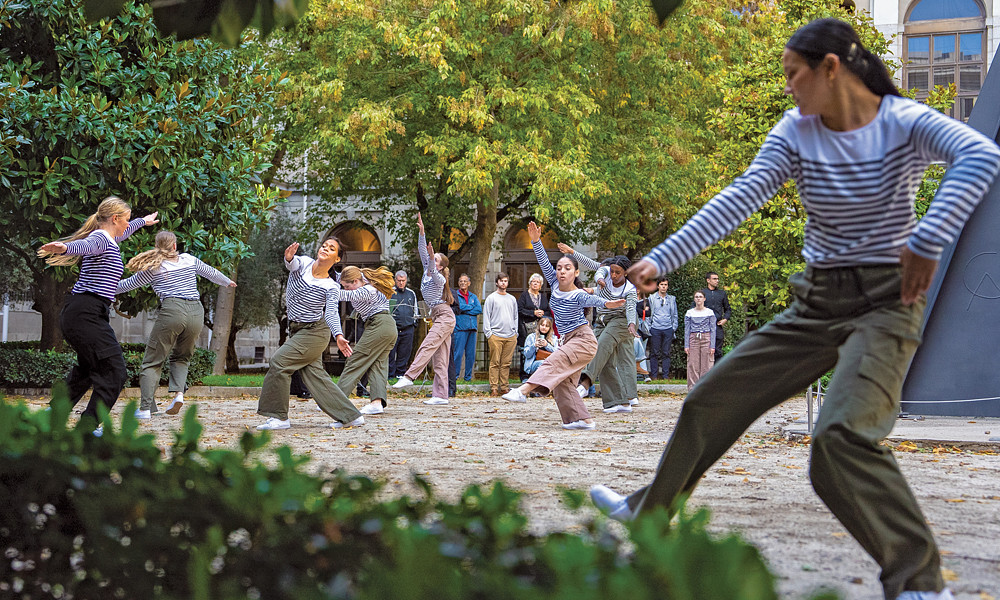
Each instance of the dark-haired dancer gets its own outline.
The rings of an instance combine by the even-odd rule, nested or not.
[[[352,354],[347,360],[337,385],[345,395],[351,394],[364,374],[369,373],[370,403],[362,408],[360,412],[365,415],[382,414],[386,405],[389,362],[388,357],[396,342],[397,332],[395,321],[389,313],[389,298],[393,292],[393,274],[385,267],[372,269],[347,266],[341,273],[341,300],[350,301],[364,324],[363,334],[354,346]]]
[[[626,271],[632,263],[626,256],[617,256],[607,259],[601,263],[569,248],[571,254],[578,259],[581,266],[595,271],[594,279],[600,289],[595,289],[595,294],[607,300],[625,299],[624,307],[616,309],[598,308],[593,330],[598,340],[598,350],[594,358],[582,373],[579,388],[580,395],[585,397],[596,376],[600,380],[603,409],[604,413],[632,412],[632,405],[637,404],[637,389],[634,340],[637,336],[636,288],[625,276]]]
[[[455,325],[455,315],[450,306],[454,300],[448,281],[448,259],[443,253],[434,253],[431,244],[427,244],[421,215],[418,212],[417,221],[419,232],[418,249],[423,267],[423,274],[421,280],[421,292],[424,301],[431,310],[432,325],[420,346],[408,370],[392,387],[397,389],[406,387],[413,384],[413,380],[433,361],[434,376],[431,399],[424,400],[424,404],[439,405],[448,404],[448,376],[452,335]]]
[[[292,243],[284,252],[285,265],[290,273],[286,289],[286,307],[289,324],[289,335],[285,342],[273,355],[262,385],[257,412],[268,419],[256,428],[262,430],[289,429],[288,408],[292,373],[302,368],[303,381],[321,410],[334,419],[333,429],[364,425],[364,418],[343,392],[332,381],[322,364],[322,356],[328,345],[332,333],[343,356],[350,357],[352,352],[348,342],[342,331],[339,312],[340,286],[329,273],[340,259],[342,245],[335,236],[328,236],[318,248],[316,259],[295,255],[300,244]]]
[[[902,381],[920,338],[925,298],[943,249],[952,243],[1000,169],[1000,149],[988,138],[925,105],[900,97],[881,61],[864,48],[850,24],[826,18],[800,28],[787,43],[782,57],[786,86],[799,108],[788,111],[771,131],[749,169],[629,272],[639,286],[652,288],[652,280],[681,266],[699,251],[728,235],[790,178],[795,180],[809,217],[805,232],[806,271],[790,278],[796,292],[792,306],[762,328],[750,334],[706,374],[688,396],[652,483],[626,498],[598,485],[591,489],[593,501],[617,519],[628,520],[659,508],[676,511],[682,498],[691,493],[704,473],[759,416],[834,368],[813,438],[810,473],[814,489],[842,524],[881,567],[881,582],[886,600],[951,599],[943,588],[939,553],[930,530],[888,447],[879,444],[893,427],[899,408]],[[933,161],[946,161],[950,166],[925,217],[917,223],[912,206],[924,170]]]
[[[176,415],[182,407],[190,359],[204,324],[204,310],[197,287],[197,276],[202,276],[221,286],[236,287],[236,283],[220,272],[190,254],[177,252],[176,235],[169,231],[161,231],[156,235],[154,249],[138,254],[125,266],[136,274],[118,283],[117,293],[122,294],[149,284],[160,299],[160,306],[145,348],[140,379],[141,403],[134,415],[140,419],[149,419],[157,410],[155,396],[164,362],[169,359],[168,391],[174,395],[166,414]]]
[[[94,214],[71,236],[42,245],[38,252],[50,265],[69,266],[81,262],[80,275],[60,314],[60,326],[66,340],[77,353],[77,364],[69,373],[67,383],[71,403],[75,405],[92,386],[94,391],[82,416],[97,420],[97,405],[101,402],[110,412],[127,380],[127,370],[121,346],[109,321],[109,312],[124,268],[118,243],[126,239],[141,227],[158,223],[156,212],[139,219],[130,220],[131,210],[128,204],[119,198],[112,196],[103,200]],[[103,425],[98,425],[93,434],[103,435]]]
[[[561,339],[558,347],[529,378],[527,382],[503,395],[504,399],[514,402],[527,402],[527,395],[537,388],[543,394],[552,393],[561,414],[564,429],[579,430],[595,429],[596,424],[587,409],[576,387],[582,370],[596,354],[598,346],[597,340],[584,315],[584,308],[591,307],[617,308],[625,304],[625,298],[609,301],[589,293],[579,287],[579,266],[575,258],[566,254],[557,262],[554,270],[541,241],[541,229],[531,221],[526,228],[543,275],[551,288],[550,305]]]

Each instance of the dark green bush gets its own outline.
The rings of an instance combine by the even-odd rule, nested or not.
[[[650,515],[630,529],[630,541],[613,536],[603,518],[591,522],[580,532],[531,535],[519,506],[521,495],[498,482],[489,487],[469,486],[456,504],[435,500],[431,486],[417,477],[423,497],[377,501],[380,483],[337,471],[323,479],[303,472],[307,458],[295,456],[287,446],[276,448],[272,467],[254,458],[270,438],[245,432],[238,451],[200,449],[201,428],[193,408],[186,413],[183,426],[169,452],[161,452],[149,434],[139,435],[131,406],[125,410],[120,431],[114,431],[105,412],[104,437],[94,438],[92,421],[67,429],[68,405],[61,391],[48,413],[0,401],[0,538],[5,546],[0,565],[0,597],[142,598],[311,600],[336,598],[425,600],[506,599],[775,599],[774,580],[755,549],[732,535],[721,540],[706,533],[707,513],[701,512],[670,527],[664,514]],[[578,508],[584,494],[567,491],[565,500]]]
[[[76,356],[74,352],[60,352],[49,350],[38,350],[38,341],[0,343],[0,386],[17,387],[50,387],[54,381],[63,380],[68,372],[76,363]],[[205,376],[211,374],[216,353],[197,347],[190,361],[187,382],[189,386],[197,384]],[[145,344],[122,343],[128,373],[127,387],[138,387]],[[163,386],[168,382],[168,371],[165,363],[160,382]]]

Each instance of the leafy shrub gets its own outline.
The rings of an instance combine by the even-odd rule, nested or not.
[[[62,391],[48,412],[0,402],[0,537],[5,547],[0,564],[0,595],[23,597],[248,599],[402,598],[411,600],[612,598],[663,599],[775,599],[774,580],[755,549],[734,536],[719,539],[706,533],[707,513],[703,511],[672,526],[664,514],[653,514],[630,527],[630,541],[612,536],[603,517],[591,522],[579,533],[529,534],[518,493],[501,484],[469,486],[456,504],[436,500],[431,486],[417,477],[423,496],[378,501],[380,483],[340,472],[321,478],[303,472],[308,459],[293,455],[287,445],[274,449],[278,464],[270,467],[254,457],[270,438],[245,432],[238,451],[199,448],[201,426],[191,408],[166,458],[149,434],[140,434],[130,406],[117,433],[104,412],[105,436],[92,436],[93,421],[68,429],[69,406]],[[564,499],[579,508],[584,494],[567,491]]]
[[[0,385],[16,387],[50,387],[53,382],[64,379],[67,373],[76,363],[76,356],[74,352],[61,352],[50,350],[38,350],[38,341],[0,343]],[[187,380],[188,386],[197,384],[205,376],[211,374],[215,358],[215,353],[201,348],[196,348],[190,362]],[[134,387],[138,386],[142,360],[145,348],[144,344],[122,343],[128,374],[127,386]],[[168,371],[166,363],[160,378],[161,385],[166,385],[168,381]]]

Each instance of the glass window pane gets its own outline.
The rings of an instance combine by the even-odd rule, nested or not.
[[[946,86],[955,82],[955,71],[954,67],[936,67],[934,70],[933,86]]]
[[[934,36],[934,62],[955,62],[955,35],[946,35],[944,36]]]
[[[907,53],[909,64],[913,64],[917,65],[924,64],[928,64],[929,60],[930,41],[930,37],[910,37],[907,42]]]
[[[973,0],[922,0],[913,10],[910,15],[910,21],[979,17],[983,16],[979,5]]]
[[[960,34],[960,44],[959,61],[982,61],[982,33]]]
[[[908,70],[907,77],[907,82],[906,87],[909,89],[916,88],[918,92],[922,92],[926,93],[929,89],[929,73],[927,69]]]
[[[517,264],[507,263],[505,266],[507,270],[506,272],[509,278],[508,286],[514,289],[521,290],[526,288],[525,269],[525,264]]]
[[[977,97],[962,97],[957,99],[958,109],[958,118],[964,121],[968,121],[975,103]]]
[[[977,92],[981,89],[982,81],[982,69],[980,65],[962,65],[960,69],[959,92]]]

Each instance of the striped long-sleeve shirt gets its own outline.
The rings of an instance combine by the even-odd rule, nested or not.
[[[605,316],[624,314],[630,324],[637,324],[638,320],[636,305],[638,301],[637,291],[633,284],[626,279],[621,286],[614,287],[610,275],[610,267],[601,265],[598,261],[576,251],[573,256],[582,267],[595,271],[594,281],[604,280],[606,285],[595,290],[596,295],[607,300],[614,300],[625,297],[626,301],[624,306],[614,309],[610,309],[602,307],[598,308],[598,315]]]
[[[340,285],[331,277],[317,278],[312,275],[312,265],[316,262],[311,257],[296,256],[290,261],[286,261],[285,266],[290,272],[286,290],[286,310],[289,321],[309,323],[325,318],[333,336],[343,335],[339,312]]]
[[[690,342],[691,334],[710,334],[710,348],[716,348],[717,324],[715,313],[710,309],[704,309],[702,312],[697,309],[689,309],[686,313],[684,319],[685,326],[684,339],[684,346],[687,350],[690,346]]]
[[[197,301],[200,297],[197,287],[197,277],[200,275],[221,286],[233,283],[228,277],[190,254],[180,253],[176,261],[164,260],[157,269],[138,272],[126,279],[118,281],[117,294],[125,293],[143,286],[151,284],[154,291],[161,300],[168,298],[179,298]]]
[[[124,240],[146,224],[142,217],[130,221],[128,226],[120,237],[113,239],[107,231],[98,229],[90,233],[86,238],[67,242],[65,254],[82,256],[79,279],[72,289],[72,293],[93,293],[113,301],[124,268],[118,243]]]
[[[373,315],[380,312],[388,312],[389,306],[389,299],[370,284],[366,284],[355,290],[340,289],[340,299],[343,301],[350,301],[353,307],[358,313],[362,320],[366,320]]]
[[[904,244],[920,256],[937,260],[945,247],[953,242],[1000,169],[1000,152],[995,143],[964,124],[912,100],[885,95],[874,121],[860,128],[842,133],[825,128],[818,115],[802,116],[796,108],[789,111],[771,131],[749,168],[694,215],[684,226],[646,256],[663,275],[681,266],[703,249],[724,238],[771,197],[787,179],[795,180],[808,217],[802,254],[809,265],[824,268],[870,264],[897,264]],[[946,161],[950,166],[927,213],[918,225],[912,205],[925,168],[933,161]]]
[[[418,239],[418,251],[423,268],[420,288],[423,299],[429,309],[444,302],[443,297],[444,287],[447,283],[445,278],[437,269],[434,257],[429,254],[427,250],[427,244],[425,235],[421,233]]]
[[[567,292],[560,291],[556,273],[541,242],[532,242],[532,246],[543,275],[551,287],[550,306],[557,329],[562,335],[588,324],[584,314],[584,309],[588,307],[603,307],[606,300],[590,294],[580,288]]]

